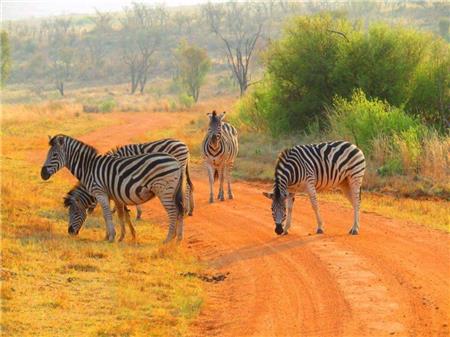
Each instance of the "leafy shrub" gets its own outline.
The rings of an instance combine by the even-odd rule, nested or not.
[[[98,106],[100,112],[111,112],[116,106],[117,105],[115,100],[112,98],[107,98],[99,103]]]
[[[193,97],[185,93],[183,93],[178,96],[178,100],[181,107],[189,109],[190,108],[194,105],[195,102]]]
[[[283,33],[281,39],[272,43],[264,58],[266,69],[262,82],[248,91],[238,108],[241,121],[256,129],[267,130],[274,135],[296,131],[306,131],[310,123],[316,123],[323,131],[327,126],[327,111],[325,107],[331,104],[335,95],[349,99],[355,89],[361,88],[372,99],[379,99],[395,106],[401,106],[403,111],[411,115],[420,115],[423,122],[444,131],[447,123],[445,119],[450,101],[448,88],[450,81],[450,61],[448,44],[430,34],[409,29],[377,24],[370,27],[367,32],[357,26],[352,26],[348,20],[327,15],[318,15],[310,17],[299,17],[292,20]]]
[[[340,97],[335,98],[331,107],[327,109],[331,136],[335,138],[343,138],[351,140],[361,148],[365,153],[372,153],[372,143],[378,137],[383,136],[389,138],[393,142],[395,136],[403,139],[403,135],[420,139],[425,129],[418,121],[411,116],[407,115],[402,108],[391,107],[388,103],[375,99],[369,101],[362,90],[356,90],[352,95],[350,100]]]

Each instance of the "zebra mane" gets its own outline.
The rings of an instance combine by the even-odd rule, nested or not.
[[[79,183],[72,187],[72,188],[63,199],[64,199],[64,207],[67,208],[71,206],[72,204],[74,195],[76,191],[79,187],[80,185]]]
[[[277,173],[280,165],[283,160],[284,159],[288,156],[291,150],[290,148],[286,148],[281,152],[280,153],[277,159],[275,167],[274,187],[273,191],[276,198],[278,198],[281,196],[280,185],[279,177],[278,177]]]
[[[116,146],[106,152],[105,154],[109,156],[109,155],[113,155],[117,153],[121,148],[123,146]]]
[[[52,146],[56,145],[55,144],[55,141],[58,137],[62,137],[66,139],[70,139],[82,144],[82,145],[86,147],[92,151],[97,154],[99,153],[97,149],[93,146],[85,143],[82,141],[66,135],[62,134],[58,134],[54,136],[49,140],[49,145]]]
[[[291,150],[290,148],[286,148],[286,149],[279,153],[275,166],[275,171],[277,171],[282,160],[286,158],[289,154]]]

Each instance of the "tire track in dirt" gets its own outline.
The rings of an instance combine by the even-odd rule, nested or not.
[[[199,336],[449,336],[450,298],[450,240],[448,234],[418,225],[366,213],[361,214],[361,234],[355,237],[346,234],[352,220],[351,209],[334,202],[321,202],[321,211],[326,223],[326,235],[314,235],[315,221],[309,202],[303,197],[296,198],[291,232],[288,236],[278,237],[274,234],[269,202],[259,194],[269,186],[239,182],[234,184],[235,200],[207,204],[208,188],[206,176],[202,169],[196,168],[192,174],[195,187],[196,209],[193,217],[186,218],[186,246],[208,264],[211,273],[230,273],[225,281],[215,284],[206,284],[208,297],[200,315],[192,328],[192,335]],[[178,121],[172,114],[148,113],[125,118],[122,125],[100,129],[81,138],[104,151],[117,144],[123,144],[151,129],[165,128]],[[144,204],[144,217],[159,222],[165,227],[168,222],[161,206],[156,201]]]

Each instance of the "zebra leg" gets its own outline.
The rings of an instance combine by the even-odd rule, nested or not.
[[[229,199],[233,199],[234,198],[231,187],[231,176],[232,164],[229,164],[226,168],[226,172],[228,188],[228,197]]]
[[[288,234],[288,231],[291,225],[292,215],[293,204],[295,200],[294,194],[288,196],[287,201],[287,215],[286,224],[284,228],[284,233],[282,234]]]
[[[225,200],[224,195],[223,182],[224,184],[224,176],[225,166],[221,166],[218,171],[219,173],[219,190],[218,197],[217,197],[220,201],[224,201]]]
[[[361,187],[362,181],[358,180],[351,183],[349,181],[349,197],[350,197],[354,212],[354,222],[352,227],[349,232],[349,234],[353,235],[357,235],[359,232],[359,213],[361,198]]]
[[[313,183],[308,183],[307,186],[307,192],[309,196],[311,204],[316,216],[318,226],[316,232],[318,234],[322,234],[324,233],[323,228],[323,223],[319,210],[319,208],[317,200],[317,193],[315,187]]]
[[[101,195],[96,195],[96,198],[98,202],[101,206],[103,211],[103,214],[106,225],[106,234],[105,241],[106,239],[113,243],[115,236],[115,231],[112,218],[112,215],[109,204],[109,199],[106,195],[100,194]]]
[[[129,212],[127,210],[125,213],[125,219],[127,223],[131,233],[134,242],[136,239],[136,235],[134,227],[131,221]],[[138,205],[137,208],[138,206],[140,210],[140,208]]]
[[[128,213],[128,210],[125,209],[125,205],[121,204],[120,204],[116,202],[116,207],[119,219],[119,220],[121,231],[118,241],[121,242],[125,236],[125,232],[126,230],[124,220],[125,213]]]
[[[184,235],[184,229],[183,216],[182,214],[178,214],[177,225],[176,231],[177,237],[177,241],[181,241],[183,239]]]
[[[136,205],[136,220],[141,220],[142,213],[142,209],[140,205]]]
[[[209,176],[210,192],[209,203],[213,203],[214,201],[214,169],[211,165],[207,164],[208,176]]]
[[[160,200],[168,215],[169,221],[169,228],[167,236],[165,240],[164,239],[164,244],[166,244],[172,240],[176,235],[177,225],[177,221],[179,216],[177,207],[176,207],[174,195],[176,185],[172,188],[166,185],[166,189],[158,196]]]
[[[193,192],[192,190],[190,185],[189,187],[189,184],[186,185],[187,197],[189,201],[188,204],[189,205],[188,210],[188,215],[191,216],[193,215],[194,205],[195,207],[194,200]]]

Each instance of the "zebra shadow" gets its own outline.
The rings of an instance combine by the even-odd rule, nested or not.
[[[290,237],[273,238],[266,242],[262,242],[259,244],[247,246],[234,250],[231,252],[216,258],[210,261],[211,265],[216,268],[220,268],[227,267],[235,263],[271,255],[275,255],[284,252],[284,251],[306,246],[310,242],[321,238],[316,237],[312,238],[307,238],[296,236],[292,236]]]

